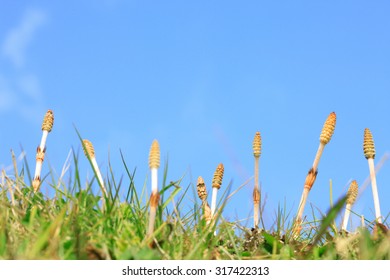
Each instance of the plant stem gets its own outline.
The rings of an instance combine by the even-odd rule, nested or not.
[[[149,154],[149,167],[151,171],[151,189],[152,191],[150,199],[150,209],[149,222],[147,234],[147,238],[153,235],[156,216],[157,208],[160,198],[158,191],[158,169],[160,165],[160,150],[158,141],[154,140],[152,143]]]
[[[40,179],[41,174],[42,166],[44,160],[45,152],[46,147],[45,147],[48,134],[52,129],[54,122],[54,116],[52,111],[48,110],[45,115],[44,118],[42,125],[42,135],[40,144],[37,149],[36,160],[36,165],[34,177],[32,185],[35,193],[39,190],[41,182],[41,177]]]
[[[253,218],[254,220],[254,228],[257,228],[259,223],[260,206],[261,198],[261,193],[259,187],[259,160],[261,153],[262,142],[261,139],[261,135],[259,131],[258,130],[255,134],[253,142],[253,154],[255,159],[254,168],[254,178],[255,178],[253,194],[254,212]]]
[[[152,193],[157,193],[158,191],[158,169],[154,167],[155,168],[151,168],[151,185]]]
[[[257,228],[259,223],[259,219],[260,205],[261,196],[259,188],[259,157],[255,157],[255,181],[253,194],[254,208],[254,228]]]
[[[218,190],[221,186],[223,178],[224,171],[224,167],[222,163],[220,163],[215,170],[212,182],[212,195],[211,210],[211,214],[213,218],[215,213],[217,201],[217,196]]]
[[[309,190],[308,188],[304,188],[299,205],[299,206],[296,219],[295,222],[296,225],[295,226],[294,234],[299,234],[301,226],[302,218],[305,206],[309,192]]]
[[[151,197],[150,198],[150,209],[149,222],[147,234],[148,237],[152,236],[154,231],[154,227],[156,216],[157,208],[159,200],[159,198],[160,198],[158,193],[152,193]]]
[[[299,235],[301,228],[302,219],[305,205],[306,205],[307,198],[310,191],[315,181],[317,175],[317,171],[315,171],[312,169],[310,169],[306,177],[305,183],[300,202],[297,214],[294,227],[294,237],[296,237]]]
[[[375,171],[374,160],[373,158],[367,158],[368,162],[370,173],[371,182],[372,190],[373,197],[375,210],[375,214],[377,222],[382,223],[382,218],[380,209],[380,205],[378,192],[377,188],[376,177]]]
[[[101,188],[102,192],[105,198],[108,195],[105,186],[104,181],[99,168],[97,162],[96,157],[92,157],[91,160],[94,169],[95,169],[98,181]]]
[[[319,162],[323,152],[325,146],[321,141],[320,143],[315,157],[312,167],[314,171],[317,171]]]
[[[215,212],[216,208],[217,198],[218,188],[213,187],[212,189],[212,193],[211,210],[211,216],[214,217]]]
[[[352,210],[352,206],[349,202],[347,205],[346,203],[346,208],[342,223],[341,230],[346,231],[347,231],[347,227],[350,214],[351,208]]]
[[[312,167],[307,175],[304,187],[304,190],[302,194],[295,222],[294,229],[294,236],[296,237],[299,235],[301,228],[302,217],[308,194],[310,191],[315,181],[318,171],[317,172],[319,162],[323,152],[325,145],[329,143],[334,132],[336,123],[336,116],[335,111],[329,114],[323,126],[320,136],[320,142]]]

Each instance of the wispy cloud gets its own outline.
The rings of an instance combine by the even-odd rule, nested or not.
[[[42,10],[31,9],[27,10],[18,26],[10,30],[6,37],[2,46],[2,53],[6,58],[10,59],[15,67],[20,67],[24,66],[25,58],[25,51],[29,44],[32,40],[35,33],[39,27],[43,25],[46,20],[46,15]]]
[[[40,88],[38,79],[33,75],[20,75],[16,80],[10,79],[6,79],[0,72],[0,113],[10,113],[17,114],[30,121],[35,122],[39,122],[42,112],[45,110],[42,92]]]
[[[23,92],[26,98],[28,98],[32,100],[40,100],[42,97],[42,92],[41,90],[39,81],[37,77],[31,74],[29,75],[24,75],[19,78],[17,82],[17,84],[21,92]]]
[[[0,112],[4,112],[8,110],[9,108],[13,107],[15,97],[12,93],[12,89],[9,86],[6,79],[0,74]]]
[[[40,10],[34,9],[28,9],[25,13],[18,25],[10,30],[6,35],[0,48],[2,56],[2,60],[8,61],[11,67],[15,68],[16,71],[4,72],[7,67],[0,69],[0,113],[10,113],[17,114],[30,121],[34,122],[38,121],[44,110],[44,100],[39,80],[36,75],[26,70],[27,48],[34,38],[36,31],[46,22],[46,13]]]

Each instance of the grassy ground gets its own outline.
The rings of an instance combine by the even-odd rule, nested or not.
[[[340,233],[334,225],[334,219],[344,210],[345,198],[337,202],[324,219],[306,224],[299,238],[292,238],[291,227],[286,220],[283,209],[279,209],[276,231],[271,232],[266,229],[256,229],[244,228],[238,223],[227,222],[220,219],[210,225],[204,221],[200,204],[195,203],[194,208],[185,213],[180,210],[182,201],[197,192],[190,186],[181,187],[181,181],[167,183],[166,168],[164,174],[163,187],[160,192],[161,198],[158,208],[154,235],[147,238],[149,204],[140,203],[146,200],[145,185],[141,193],[137,192],[133,182],[134,172],[129,170],[123,160],[130,183],[128,187],[115,180],[113,173],[106,180],[109,196],[105,199],[103,208],[102,197],[92,192],[92,187],[97,185],[96,178],[85,187],[78,173],[78,158],[74,155],[73,162],[75,172],[67,182],[52,178],[53,197],[46,197],[40,192],[34,193],[32,186],[32,180],[27,163],[19,170],[14,159],[14,170],[11,175],[2,171],[0,185],[0,259],[232,259],[236,260],[245,259],[390,259],[390,236],[385,225],[373,224],[367,228],[358,229],[355,233]],[[121,201],[118,194],[126,188],[126,201]],[[54,175],[50,172],[45,183]],[[172,208],[173,198],[176,204]]]

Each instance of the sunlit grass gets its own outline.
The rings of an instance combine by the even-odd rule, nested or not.
[[[294,237],[291,213],[281,206],[276,211],[275,222],[273,228],[253,229],[244,227],[239,221],[231,222],[225,221],[221,213],[225,205],[229,203],[231,185],[225,184],[223,192],[217,206],[216,220],[208,224],[202,212],[202,204],[196,196],[197,191],[194,185],[183,185],[181,178],[174,182],[168,182],[168,163],[164,165],[163,179],[159,186],[159,191],[161,199],[158,205],[153,235],[148,236],[149,199],[146,184],[140,188],[136,187],[134,181],[136,170],[130,170],[122,154],[122,161],[129,184],[124,185],[124,180],[115,178],[111,165],[104,180],[107,188],[107,195],[102,209],[102,196],[96,175],[86,183],[84,178],[80,178],[79,163],[85,157],[79,159],[77,153],[72,152],[71,166],[72,174],[66,177],[63,173],[58,179],[52,171],[41,180],[52,189],[52,196],[48,197],[40,192],[34,192],[27,160],[19,167],[13,155],[13,170],[8,173],[2,171],[0,181],[0,259],[187,259],[381,259],[390,259],[390,237],[385,226],[381,224],[368,223],[368,227],[357,229],[355,233],[339,232],[334,225],[335,218],[344,211],[346,197],[337,201],[324,217],[316,217],[313,213],[312,220],[302,223],[302,232],[298,238]],[[181,207],[189,201],[193,201],[193,208]]]

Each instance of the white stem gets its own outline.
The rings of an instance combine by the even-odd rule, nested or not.
[[[36,163],[36,167],[34,177],[34,179],[38,179],[36,178],[40,177],[41,172],[42,168],[42,161],[38,160]]]
[[[377,187],[375,171],[374,160],[375,159],[369,158],[368,161],[370,172],[371,183],[373,196],[375,211],[376,218],[377,222],[382,223],[382,220],[380,208],[379,197]]]
[[[352,206],[351,204],[347,204],[346,207],[346,208],[342,224],[341,229],[342,230],[347,231],[347,227],[350,214],[350,213]]]
[[[254,204],[254,228],[257,228],[259,223],[259,203],[255,203],[257,204]]]
[[[49,132],[45,130],[43,130],[41,141],[40,146],[39,146],[42,152],[43,151],[44,151],[46,143],[47,137]]]
[[[255,157],[255,168],[254,172],[255,176],[255,183],[254,185],[258,187],[259,185],[259,157]]]
[[[365,226],[365,222],[364,215],[361,215],[361,225],[363,229]]]
[[[158,192],[158,169],[156,168],[151,168],[151,183],[152,193],[154,193],[154,194]]]
[[[215,213],[216,207],[217,198],[218,188],[212,188],[212,194],[211,211],[211,215],[213,218]]]
[[[153,234],[154,228],[154,223],[156,216],[156,212],[157,208],[155,207],[151,207],[150,212],[149,220],[148,231],[147,235],[150,236]]]
[[[320,142],[320,144],[317,151],[313,164],[312,169],[313,167],[314,173],[317,170],[319,162],[323,152],[323,150],[325,146],[324,144]]]
[[[255,157],[255,168],[254,172],[255,176],[255,181],[254,188],[255,190],[257,189],[260,193],[259,186],[259,157]],[[258,202],[254,202],[254,228],[257,228],[259,223],[259,212],[260,206],[259,208],[260,201]]]
[[[39,148],[42,153],[45,149],[46,142],[47,138],[49,132],[45,130],[43,130],[41,141],[39,147]],[[34,175],[34,179],[40,178],[42,167],[42,161],[38,160],[36,163],[35,173]]]
[[[300,222],[302,221],[302,217],[303,215],[304,209],[307,199],[309,191],[307,188],[304,188],[301,198],[300,205],[299,203],[298,213],[296,218],[296,222]]]
[[[91,160],[92,164],[97,176],[101,188],[104,196],[107,196],[107,193],[105,188],[103,179],[99,168],[95,157],[94,156]]]

